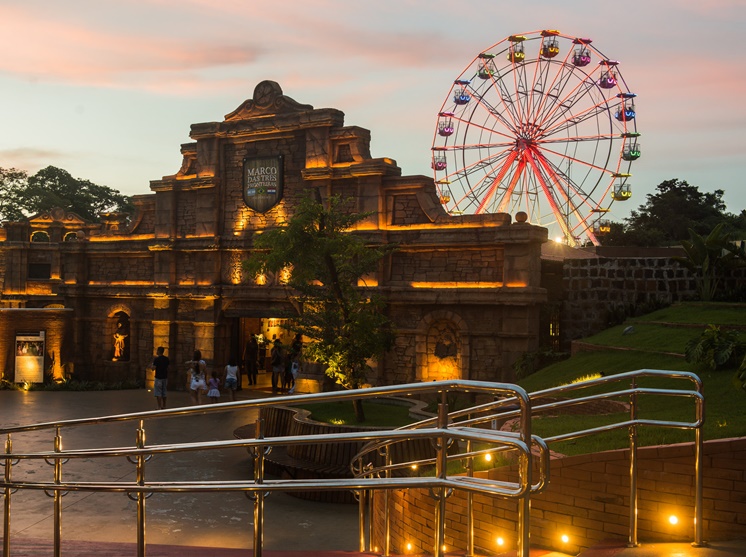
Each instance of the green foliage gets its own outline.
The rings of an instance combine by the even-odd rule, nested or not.
[[[534,352],[528,352],[521,355],[513,364],[513,368],[517,380],[523,379],[534,373],[540,369],[552,363],[568,358],[569,354],[562,352],[557,352],[549,348],[545,348]]]
[[[602,373],[607,377],[620,373],[642,369],[677,370],[697,373],[703,382],[707,417],[703,432],[705,439],[716,439],[746,436],[746,361],[736,374],[711,371],[685,359],[661,353],[651,352],[647,336],[662,338],[675,333],[680,344],[681,338],[677,331],[687,332],[685,327],[673,329],[664,323],[695,323],[704,326],[708,322],[727,324],[742,324],[744,307],[730,304],[679,303],[646,316],[646,329],[636,334],[621,336],[622,327],[616,329],[617,333],[605,332],[583,340],[596,345],[615,344],[623,341],[629,349],[623,352],[611,349],[577,353],[568,359],[551,365],[520,381],[520,385],[530,393],[565,384],[584,375]],[[536,435],[546,436],[599,426],[614,421],[625,419],[624,415],[560,415],[545,418],[536,418],[533,430]],[[641,417],[650,419],[692,421],[693,412],[691,401],[682,401],[671,397],[651,395],[650,399],[641,396]],[[626,429],[550,445],[550,448],[569,455],[586,453],[625,447],[628,443]],[[641,446],[693,441],[693,432],[678,429],[641,428],[638,433]],[[639,386],[654,388],[671,388],[671,381],[647,379],[638,381]],[[687,387],[692,386],[688,381],[674,380]],[[587,388],[582,393],[589,394],[595,388]],[[666,350],[672,346],[662,346]]]
[[[96,222],[100,221],[100,214],[110,212],[132,213],[133,209],[130,199],[111,188],[95,184],[87,180],[72,177],[67,171],[49,165],[32,176],[28,176],[25,172],[14,169],[7,170],[0,168],[0,219],[6,221],[17,221],[38,213],[60,207],[79,216],[87,221]]]
[[[725,229],[731,232],[737,230],[746,234],[746,210],[737,216],[727,212],[723,199],[724,191],[718,189],[711,193],[701,193],[697,186],[693,186],[682,180],[672,179],[663,182],[656,187],[657,193],[647,195],[647,201],[625,219],[624,224],[611,223],[611,232],[601,237],[603,245],[649,246],[659,246],[674,245],[687,239],[689,229],[700,235],[706,235],[720,223],[725,223]]]
[[[326,206],[319,200],[307,196],[301,200],[294,215],[282,227],[260,234],[253,243],[256,250],[243,266],[250,275],[287,272],[286,288],[296,313],[287,327],[311,340],[304,347],[304,356],[326,364],[326,373],[346,388],[358,388],[365,382],[369,359],[381,355],[393,343],[393,332],[382,299],[365,287],[358,285],[366,275],[375,271],[381,258],[389,248],[369,245],[350,229],[370,215],[345,210],[346,201],[337,196],[330,197]]]
[[[687,361],[699,364],[703,364],[709,369],[713,371],[729,367],[733,367],[743,358],[746,351],[746,342],[740,339],[738,334],[735,330],[722,329],[718,326],[709,324],[699,337],[692,339],[687,343],[685,352]]]
[[[362,401],[367,425],[376,425],[384,427],[400,427],[410,424],[416,421],[409,416],[410,405],[396,405],[366,400]],[[310,419],[336,425],[353,425],[356,420],[351,404],[338,401],[333,402],[300,405],[299,408],[303,408],[311,412]]]
[[[690,239],[682,242],[682,246],[687,254],[685,258],[675,258],[694,274],[701,301],[709,302],[713,300],[723,277],[723,272],[741,260],[743,247],[739,248],[731,242],[730,234],[724,233],[724,223],[719,223],[705,238],[690,228],[689,233]]]

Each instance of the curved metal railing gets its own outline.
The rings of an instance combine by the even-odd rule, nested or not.
[[[613,427],[629,429],[631,453],[630,541],[636,543],[636,469],[637,427],[656,426],[695,429],[697,437],[696,462],[696,520],[695,543],[702,543],[702,444],[701,427],[705,415],[700,380],[690,373],[644,370],[539,392],[530,396],[520,387],[510,384],[457,380],[382,387],[352,391],[290,396],[157,411],[143,412],[0,428],[0,436],[5,437],[5,452],[0,458],[4,471],[2,486],[4,501],[3,557],[10,557],[11,500],[17,493],[32,490],[43,491],[54,500],[54,555],[60,556],[62,525],[62,495],[70,491],[126,493],[137,505],[137,556],[144,557],[146,550],[147,497],[153,493],[196,492],[243,492],[252,500],[254,513],[253,556],[261,557],[264,537],[264,498],[272,492],[354,490],[360,499],[360,552],[370,550],[371,531],[370,492],[418,488],[430,489],[437,499],[434,554],[442,556],[446,499],[453,490],[465,490],[469,499],[469,532],[473,532],[472,495],[479,493],[518,500],[518,556],[527,557],[531,495],[543,489],[549,479],[549,442],[596,433]],[[281,404],[285,406],[323,402],[413,395],[421,397],[434,393],[441,397],[438,416],[401,429],[291,436],[265,437],[263,420],[256,420],[254,438],[146,445],[146,426],[163,419],[198,414],[244,411]],[[353,460],[354,477],[333,479],[274,479],[264,474],[265,459],[274,448],[302,444],[340,443],[361,442],[368,444]],[[238,447],[247,449],[253,460],[253,476],[229,481],[182,480],[158,481],[149,480],[149,461],[162,455],[200,451],[214,451]],[[629,400],[630,419],[616,424],[544,439],[531,433],[534,414],[609,397],[625,398]],[[136,435],[131,446],[63,450],[63,431],[118,422],[136,422]],[[62,472],[69,461],[115,457],[127,459],[137,467],[134,481],[108,481],[97,477],[86,481],[68,481]],[[695,400],[696,418],[695,422],[668,422],[638,419],[637,397],[642,394],[689,397]],[[518,479],[512,482],[473,478],[473,459],[485,452],[513,451],[519,454]],[[430,441],[436,456],[432,458],[394,462],[391,448],[398,443],[422,439]],[[14,437],[41,430],[54,431],[52,446],[47,450],[13,451]],[[693,391],[639,388],[636,384],[638,377],[661,376],[688,379],[696,385]],[[15,480],[13,471],[29,461],[45,461],[53,467],[51,477],[45,481]],[[492,401],[449,413],[446,402],[451,393],[477,394]],[[632,382],[630,389],[539,403],[549,397],[564,397],[589,387],[600,387],[627,380]],[[495,425],[506,418],[517,419],[517,432],[501,431]],[[430,467],[433,473],[397,475],[397,471],[414,466]],[[466,463],[467,474],[449,472],[448,463],[458,459]],[[384,554],[389,555],[387,515]],[[473,555],[473,533],[470,534],[468,553]],[[531,475],[538,470],[536,483]]]
[[[437,423],[450,425],[453,438],[466,442],[464,450],[444,457],[448,461],[463,461],[468,476],[472,476],[474,458],[487,453],[515,450],[506,440],[496,441],[491,447],[474,449],[473,440],[465,433],[485,426],[496,428],[497,424],[512,419],[519,419],[519,432],[524,432],[524,421],[551,412],[560,412],[569,408],[604,400],[620,400],[625,402],[629,410],[629,419],[606,425],[541,437],[532,434],[530,439],[524,435],[520,438],[529,448],[533,445],[538,448],[540,460],[540,481],[530,486],[530,493],[541,492],[549,478],[548,446],[554,443],[619,430],[628,430],[630,454],[630,497],[628,546],[638,546],[638,512],[637,469],[638,427],[656,427],[695,430],[695,492],[694,545],[703,545],[702,457],[703,439],[701,428],[704,422],[704,399],[701,379],[691,372],[644,369],[556,387],[530,393],[530,411],[526,413],[522,398],[510,396],[426,420],[407,426],[407,430],[430,427]],[[357,476],[390,475],[395,472],[434,464],[434,459],[392,460],[392,447],[402,442],[400,438],[391,437],[370,442],[354,457],[353,470]],[[675,421],[638,418],[640,395],[687,398],[694,400],[694,421]],[[637,382],[643,378],[679,379],[691,382],[692,390],[640,387]],[[467,493],[467,555],[475,555],[473,531],[474,522],[472,493]],[[384,554],[388,555],[390,536],[388,505],[384,504]],[[519,555],[523,555],[520,541],[528,530],[525,515],[518,518],[519,538]],[[613,387],[628,382],[630,387],[584,395],[583,392]]]

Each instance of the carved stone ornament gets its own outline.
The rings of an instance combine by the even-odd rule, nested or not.
[[[273,81],[266,80],[259,83],[255,88],[253,98],[245,101],[234,111],[225,116],[225,121],[245,120],[259,116],[263,116],[291,112],[297,112],[313,110],[313,105],[302,104],[289,97],[284,95],[279,84]]]

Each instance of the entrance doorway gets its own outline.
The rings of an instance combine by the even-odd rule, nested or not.
[[[265,317],[241,317],[239,320],[239,346],[241,347],[240,356],[243,356],[243,350],[251,334],[256,335],[259,345],[259,353],[258,364],[259,372],[271,372],[269,353],[275,340],[279,339],[282,344],[286,346],[290,345],[294,336],[292,332],[282,327],[288,320],[283,318]]]

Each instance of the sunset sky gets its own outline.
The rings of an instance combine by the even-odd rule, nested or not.
[[[187,142],[191,123],[219,121],[252,95],[256,84],[267,78],[278,82],[286,95],[317,108],[333,107],[344,111],[347,123],[372,130],[372,156],[395,158],[405,175],[430,174],[430,153],[438,113],[453,81],[478,53],[509,35],[556,28],[564,34],[593,38],[593,46],[620,63],[621,72],[636,100],[643,155],[634,165],[633,199],[613,206],[616,221],[640,205],[663,179],[681,178],[705,191],[723,189],[728,210],[737,213],[746,207],[746,40],[746,0],[648,0],[644,2],[461,0],[282,0],[275,2],[248,0],[64,0],[0,0],[0,99],[0,168],[20,168],[32,173],[49,164],[63,168],[75,176],[118,189],[128,195],[150,193],[149,181],[176,173],[180,165],[179,145]]]

